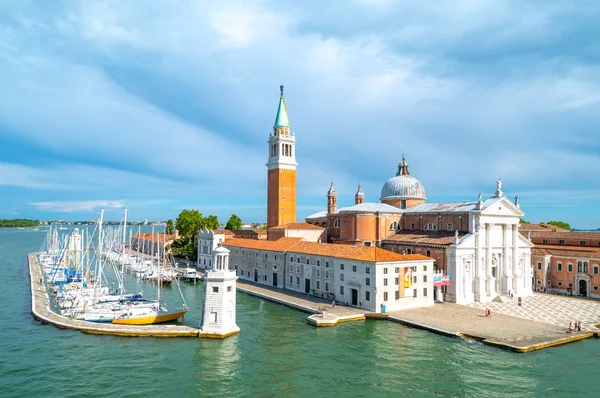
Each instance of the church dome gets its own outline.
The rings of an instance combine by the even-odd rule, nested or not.
[[[420,181],[410,175],[408,164],[403,156],[402,161],[399,166],[397,174],[386,182],[382,188],[380,199],[422,200],[426,200],[424,188]]]

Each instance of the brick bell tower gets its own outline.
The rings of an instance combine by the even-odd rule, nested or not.
[[[296,169],[297,165],[295,155],[295,135],[291,131],[283,93],[284,86],[280,85],[280,100],[276,118],[272,133],[269,137],[269,159],[266,165],[268,169],[268,175],[267,220],[268,227],[272,227],[283,224],[296,221]]]

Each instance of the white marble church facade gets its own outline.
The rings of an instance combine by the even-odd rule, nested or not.
[[[532,295],[532,284],[533,272],[530,261],[533,244],[519,233],[520,218],[525,214],[499,191],[495,196],[485,201],[480,200],[476,202],[473,210],[469,212],[469,233],[460,238],[456,237],[453,244],[447,248],[447,272],[451,281],[445,300],[462,304],[491,301],[498,296],[512,293],[517,297]]]

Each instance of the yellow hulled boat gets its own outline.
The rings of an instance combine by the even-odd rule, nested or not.
[[[168,312],[160,312],[156,314],[133,315],[133,316],[128,315],[124,315],[117,319],[112,320],[113,324],[140,325],[145,325],[161,323],[176,320],[183,316],[187,313],[187,309],[183,310]]]

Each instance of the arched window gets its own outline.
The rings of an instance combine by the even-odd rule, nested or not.
[[[339,223],[340,225],[339,221],[339,218],[337,218],[334,223],[334,228],[339,228]]]
[[[578,272],[582,272],[582,262],[580,261],[578,261],[577,266],[577,270]]]
[[[447,229],[448,231],[452,231],[453,229],[453,225],[452,223],[448,223],[447,225]]]
[[[390,225],[389,229],[392,230],[397,230],[398,228],[398,222],[392,222]]]
[[[430,230],[434,231],[437,230],[437,226],[433,223],[428,223],[424,225],[424,230]]]
[[[589,273],[589,266],[588,262],[584,262],[584,271],[582,272],[586,273]]]

